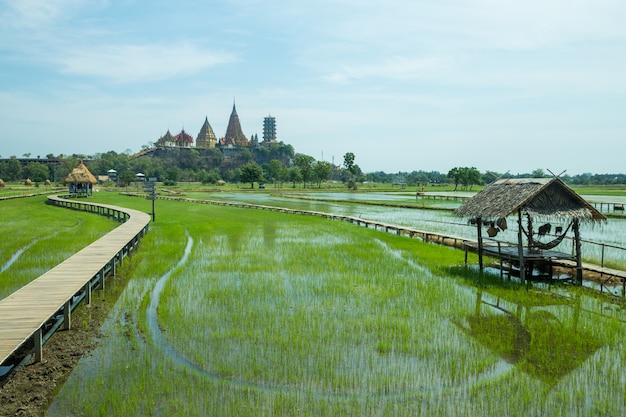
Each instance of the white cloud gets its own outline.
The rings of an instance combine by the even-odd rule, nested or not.
[[[62,72],[76,75],[98,77],[118,83],[154,81],[193,74],[214,66],[233,62],[236,58],[229,53],[210,50],[189,42],[176,42],[172,43],[136,44],[112,44],[95,47],[82,46],[78,48],[68,50],[58,58],[57,64],[61,66]]]
[[[432,76],[449,65],[449,59],[432,57],[422,58],[409,58],[401,56],[394,56],[380,61],[376,60],[369,61],[364,65],[342,65],[339,71],[333,73],[324,78],[330,81],[340,83],[369,78],[385,78],[395,80],[422,79]]]
[[[70,18],[74,13],[87,7],[98,7],[106,3],[102,0],[6,0],[0,3],[0,17],[5,25],[12,28],[39,30],[47,26]]]

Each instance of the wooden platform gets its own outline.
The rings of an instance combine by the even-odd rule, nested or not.
[[[483,245],[483,251],[485,255],[503,259],[507,261],[515,261],[519,260],[519,250],[517,245],[505,243],[494,243],[490,242]],[[576,259],[574,255],[552,250],[532,249],[531,251],[527,246],[523,246],[523,258],[529,262],[561,260],[574,260]],[[477,243],[471,243],[467,244],[477,250]]]
[[[64,328],[69,328],[71,324],[70,314],[72,300],[75,295],[85,292],[89,301],[92,283],[99,281],[100,285],[104,285],[104,276],[115,271],[116,264],[134,247],[147,230],[150,220],[150,215],[139,211],[113,206],[66,199],[56,196],[49,196],[48,203],[73,209],[88,211],[116,218],[124,222],[118,227],[28,284],[0,301],[0,366],[24,344],[34,337],[36,356],[41,360],[42,329],[49,320],[56,315],[61,314],[65,317]]]
[[[548,270],[547,274],[551,279],[553,272],[553,266],[559,264],[566,262],[571,265],[576,265],[576,256],[571,254],[553,250],[549,250],[534,248],[531,249],[526,246],[522,248],[524,266],[526,273],[526,278],[532,278],[533,268],[538,265],[547,266]],[[505,270],[504,264],[508,264],[508,273],[512,274],[514,265],[519,268],[520,260],[519,248],[518,245],[506,242],[494,241],[483,241],[483,255],[498,259],[500,266],[501,275]],[[467,258],[467,251],[478,252],[478,243],[473,241],[468,241],[464,243]]]

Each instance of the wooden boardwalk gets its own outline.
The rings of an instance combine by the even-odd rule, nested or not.
[[[89,302],[92,288],[98,285],[104,288],[104,277],[109,274],[114,274],[116,266],[136,245],[147,230],[151,217],[145,213],[130,209],[76,200],[68,200],[58,196],[49,196],[48,203],[72,209],[87,211],[115,218],[123,222],[121,225],[20,289],[0,301],[0,366],[6,361],[23,345],[32,340],[34,341],[36,359],[41,361],[44,332],[52,317],[63,315],[63,328],[67,329],[71,328],[71,311],[79,294]]]

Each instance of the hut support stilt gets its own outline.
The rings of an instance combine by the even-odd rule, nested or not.
[[[523,250],[523,236],[522,213],[520,208],[518,211],[518,243],[519,265],[520,277],[525,283],[526,279],[525,264]]]
[[[479,269],[482,273],[483,267],[483,249],[482,228],[482,220],[479,216],[476,220],[477,228],[477,235],[478,251],[479,265]]]
[[[576,280],[578,285],[582,285],[583,279],[582,256],[581,249],[581,245],[579,223],[579,221],[576,217],[573,221],[573,226],[572,226],[574,234],[575,247],[576,265]]]

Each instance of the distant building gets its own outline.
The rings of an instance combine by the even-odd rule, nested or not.
[[[183,128],[180,133],[173,137],[168,128],[168,130],[165,135],[158,139],[155,146],[162,147],[170,147],[189,148],[194,146],[194,140],[192,136],[186,133]]]
[[[235,103],[233,103],[233,108],[230,117],[227,129],[224,137],[220,139],[220,146],[226,146],[230,145],[234,146],[245,147],[249,145],[249,141],[242,131],[238,115],[236,110]]]
[[[193,147],[194,143],[194,140],[192,136],[188,134],[182,128],[182,131],[174,137],[174,142],[176,147],[187,148]]]
[[[237,155],[244,148],[258,148],[261,146],[277,143],[276,128],[276,119],[270,115],[264,118],[263,129],[263,139],[261,143],[257,134],[253,134],[249,140],[243,132],[241,126],[235,103],[233,103],[233,107],[229,120],[225,135],[218,140],[211,125],[206,117],[195,141],[195,147],[208,149],[219,148],[226,157]],[[194,141],[193,137],[186,133],[184,129],[174,137],[169,131],[155,142],[156,148],[189,148],[194,147]],[[141,156],[148,153],[144,152],[136,155]]]
[[[277,141],[276,130],[276,119],[270,115],[264,118],[263,129],[263,143],[273,143]]]
[[[173,137],[168,129],[165,135],[164,135],[160,138],[157,140],[156,145],[160,147],[175,147],[174,137]]]
[[[198,135],[196,139],[196,147],[203,148],[215,148],[217,143],[217,139],[215,134],[210,124],[209,125],[208,117],[205,117],[205,120]]]
[[[71,196],[88,196],[92,195],[93,185],[98,183],[97,179],[92,174],[84,164],[82,158],[79,163],[68,175],[64,181],[69,187],[69,192]]]

